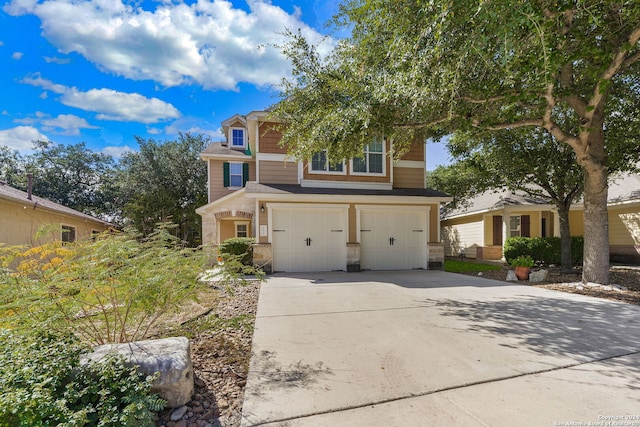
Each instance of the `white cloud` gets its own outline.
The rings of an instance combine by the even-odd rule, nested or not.
[[[22,52],[14,52],[11,57],[15,60],[21,60],[24,55],[24,53]]]
[[[69,58],[47,57],[46,56],[42,58],[44,58],[45,62],[49,63],[62,64],[69,64],[71,61],[71,59]]]
[[[77,2],[62,0],[51,0],[41,3],[34,0],[14,0],[3,8],[10,15],[34,14],[39,18],[44,36],[63,53],[77,52],[101,68],[128,78],[138,80],[151,79],[167,87],[195,83],[209,89],[236,89],[240,81],[262,86],[276,84],[291,71],[288,61],[274,45],[284,42],[283,32],[287,28],[295,32],[299,29],[314,43],[323,37],[301,20],[299,10],[291,14],[265,0],[247,0],[249,12],[234,7],[229,0],[200,0],[189,5],[179,2],[162,2],[152,11],[118,0],[96,0]],[[333,42],[328,39],[327,50]]]
[[[24,152],[30,151],[33,147],[32,141],[41,140],[48,141],[49,139],[47,136],[41,133],[35,128],[31,126],[18,126],[10,129],[0,130],[0,145],[8,146],[9,148]]]
[[[134,152],[135,150],[128,146],[106,146],[100,151],[104,154],[110,155],[111,156],[117,159],[121,158],[124,154],[130,152]]]
[[[51,82],[37,75],[24,78],[21,82],[45,89],[61,95],[59,101],[65,105],[97,113],[96,118],[100,120],[126,121],[139,122],[147,124],[159,122],[168,119],[174,119],[180,117],[179,111],[172,105],[157,98],[148,98],[136,93],[126,93],[104,88],[100,89],[94,89],[84,92],[74,87],[69,87]]]
[[[86,119],[70,114],[62,114],[54,118],[42,120],[43,130],[50,130],[58,132],[64,135],[80,135],[80,129],[98,129],[98,127],[89,124]]]

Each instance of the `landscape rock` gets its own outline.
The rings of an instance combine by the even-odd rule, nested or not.
[[[188,409],[188,407],[186,406],[180,406],[172,412],[170,418],[172,421],[176,421],[181,420],[183,416],[184,416]]]
[[[529,282],[532,283],[538,283],[546,281],[546,280],[548,276],[548,270],[541,269],[543,270],[533,271],[532,271],[529,276]]]
[[[509,270],[507,273],[506,281],[518,281],[518,279],[514,271],[513,270]]]
[[[122,355],[129,366],[136,366],[140,372],[149,375],[160,373],[160,377],[155,380],[151,391],[166,400],[168,408],[175,408],[184,405],[190,401],[194,388],[194,376],[190,353],[190,344],[188,339],[184,337],[172,337],[163,339],[142,341],[120,344],[108,344],[97,347],[94,352],[84,356],[82,361],[100,361],[108,355],[113,353]]]

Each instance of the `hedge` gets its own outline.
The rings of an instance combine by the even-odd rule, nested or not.
[[[506,240],[504,247],[504,255],[507,262],[517,257],[529,255],[538,263],[548,265],[555,264],[560,266],[561,260],[561,246],[559,237],[513,237]],[[581,264],[583,260],[583,251],[584,241],[582,236],[572,236],[571,243],[572,265]]]

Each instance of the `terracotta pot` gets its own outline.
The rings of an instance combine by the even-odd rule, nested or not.
[[[518,279],[521,280],[528,280],[531,269],[532,268],[526,267],[515,267],[515,273]]]

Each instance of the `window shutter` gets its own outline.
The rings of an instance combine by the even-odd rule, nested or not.
[[[503,237],[502,232],[502,216],[493,216],[493,245],[499,246],[502,245],[502,241]]]
[[[224,162],[223,165],[223,186],[226,187],[230,187],[230,167],[228,162]]]
[[[243,188],[249,179],[249,164],[247,163],[243,163]]]
[[[521,218],[521,236],[524,237],[530,237],[530,216],[528,215],[522,215]]]

